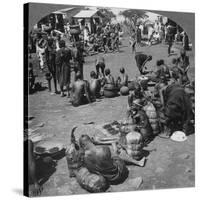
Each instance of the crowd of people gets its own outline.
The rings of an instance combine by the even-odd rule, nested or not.
[[[106,65],[106,59],[103,54],[97,55],[94,64],[94,69],[90,73],[90,80],[85,80],[83,71],[84,61],[84,54],[89,48],[89,51],[103,52],[119,50],[120,32],[122,32],[120,25],[114,25],[108,24],[104,27],[98,26],[95,34],[89,34],[89,29],[85,27],[83,38],[83,42],[72,40],[72,47],[69,47],[64,39],[60,35],[53,31],[49,34],[37,33],[36,49],[38,57],[40,61],[40,67],[42,70],[47,67],[48,71],[45,75],[48,85],[49,91],[51,91],[51,81],[53,78],[54,90],[54,94],[60,94],[61,97],[67,96],[72,105],[76,107],[84,104],[91,103],[102,97],[112,97],[105,94],[108,89],[115,96],[119,93],[122,95],[128,95],[127,100],[127,106],[126,121],[123,126],[129,124],[130,130],[139,132],[143,137],[146,144],[159,134],[164,132],[167,137],[171,136],[174,131],[181,130],[187,135],[191,133],[191,128],[194,124],[194,105],[192,104],[191,93],[194,95],[194,81],[190,80],[187,73],[190,65],[185,46],[180,50],[180,56],[172,59],[170,66],[166,65],[163,59],[156,60],[156,71],[149,71],[145,64],[152,60],[152,56],[137,52],[137,48],[141,43],[141,31],[138,25],[133,32],[131,43],[131,49],[135,56],[136,64],[141,76],[133,81],[128,75],[124,66],[121,67],[117,78],[114,78],[111,71]],[[119,158],[111,158],[108,148],[100,148],[97,150],[90,137],[86,135],[82,135],[79,142],[81,147],[85,152],[85,162],[89,163],[87,169],[91,172],[102,176],[112,184],[128,176],[127,168]],[[153,127],[147,114],[144,108],[150,102],[158,114],[158,122],[156,128],[158,131],[157,135],[153,134],[155,127]],[[32,62],[29,65],[29,80],[30,90],[34,87],[35,77]],[[168,53],[169,55],[172,41],[169,36],[168,41],[169,46]],[[72,71],[74,74],[73,81],[72,78]],[[150,85],[153,84],[153,90]]]

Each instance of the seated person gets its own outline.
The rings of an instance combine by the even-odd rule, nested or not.
[[[120,68],[120,73],[122,74],[118,77],[117,84],[120,88],[123,86],[128,86],[128,76],[125,72],[125,70],[122,66],[122,68]]]
[[[142,89],[140,85],[138,84],[140,83],[135,83],[135,89],[132,91],[131,92],[128,97],[128,102],[127,115],[127,119],[130,116],[132,107],[135,105],[135,102],[138,102],[138,104],[143,103],[144,94]]]
[[[96,98],[100,97],[101,83],[100,79],[98,79],[96,73],[93,71],[91,71],[90,75],[91,79],[89,83],[90,95],[91,93],[92,98],[96,99]]]
[[[91,99],[89,93],[89,86],[88,82],[81,79],[81,73],[78,71],[76,75],[76,81],[72,84],[71,95],[71,101],[73,106],[77,106],[82,105],[86,103],[91,103]]]
[[[147,71],[146,73],[145,69],[147,69],[145,66],[145,65],[147,62],[152,60],[152,56],[150,55],[148,55],[140,53],[138,54],[136,54],[135,57],[136,65],[137,65],[139,72],[140,70],[141,75],[144,75],[148,73]]]
[[[173,58],[172,61],[171,76],[173,80],[173,82],[178,82],[179,76],[180,76],[179,73],[178,65],[177,60],[176,58]]]
[[[162,60],[157,60],[156,65],[157,65],[157,69],[153,76],[151,78],[152,81],[159,82],[165,82],[167,83],[171,75],[170,76],[170,72],[168,66],[167,67],[164,63],[164,60],[160,59]]]
[[[109,68],[108,67],[105,71],[105,84],[108,84],[115,85],[114,77],[109,73],[111,73]]]
[[[123,182],[128,176],[128,170],[126,167],[125,163],[117,156],[111,156],[111,152],[109,147],[107,146],[95,146],[93,143],[91,139],[88,135],[82,135],[79,140],[79,143],[81,148],[84,153],[84,164],[87,169],[92,173],[99,174],[103,176],[110,184],[118,184]]]
[[[164,109],[165,121],[166,126],[170,129],[169,135],[171,135],[175,130],[174,130],[179,124],[178,130],[182,130],[183,131],[187,134],[190,132],[189,127],[190,121],[193,117],[192,109],[192,105],[190,100],[184,89],[178,84],[171,84],[171,85],[164,87],[160,90],[160,96],[162,105]]]
[[[179,81],[181,85],[185,85],[189,83],[190,83],[190,81],[187,73],[189,69],[190,65],[189,61],[189,57],[186,54],[185,50],[181,50],[180,52],[180,56],[177,60],[179,72],[180,73],[180,77]]]

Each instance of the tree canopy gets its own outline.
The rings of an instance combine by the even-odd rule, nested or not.
[[[104,24],[105,23],[110,22],[112,18],[115,18],[116,16],[110,9],[104,8],[99,8],[98,11],[100,12],[98,12],[101,16]]]
[[[149,16],[147,14],[146,16],[146,11],[140,10],[131,9],[127,9],[127,10],[122,11],[121,10],[120,15],[124,16],[127,20],[128,19],[134,23],[135,26],[138,21],[138,19],[144,18]]]

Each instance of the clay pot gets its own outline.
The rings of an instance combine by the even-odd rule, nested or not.
[[[117,89],[114,85],[110,84],[106,84],[104,87],[104,91],[103,92],[105,97],[109,98],[116,97],[118,93],[118,87]]]
[[[125,86],[122,86],[120,90],[120,94],[123,96],[129,95],[129,88]]]

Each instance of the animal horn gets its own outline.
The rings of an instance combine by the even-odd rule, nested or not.
[[[75,143],[76,141],[74,133],[77,127],[78,126],[76,126],[72,128],[71,135],[71,143]]]

